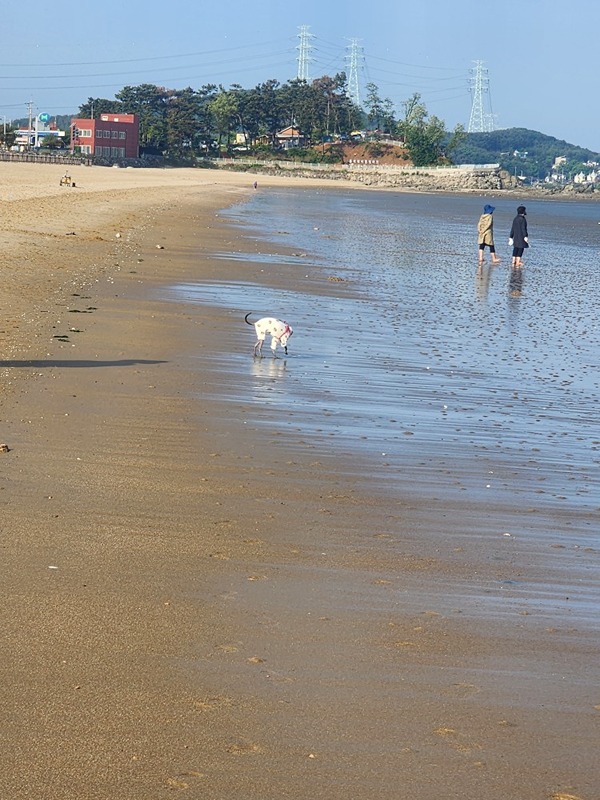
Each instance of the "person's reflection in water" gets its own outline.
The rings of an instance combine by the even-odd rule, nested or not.
[[[494,268],[493,266],[487,267],[479,264],[476,274],[476,297],[480,302],[487,301],[488,297],[492,272]]]
[[[520,266],[511,269],[509,280],[509,297],[518,298],[522,296],[523,280],[523,271]]]
[[[518,335],[520,327],[519,321],[522,302],[521,300],[523,291],[523,270],[519,267],[513,267],[510,272],[509,276],[508,295],[508,315],[509,329],[513,334]]]

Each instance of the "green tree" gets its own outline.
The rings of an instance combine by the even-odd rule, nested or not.
[[[333,79],[332,108],[334,123],[334,132],[338,134],[348,134],[356,127],[361,117],[361,110],[356,107],[352,102],[349,95],[346,72],[336,73]]]
[[[347,134],[352,130],[357,118],[356,110],[348,97],[346,75],[342,72],[336,74],[333,78],[329,76],[324,76],[313,81],[311,86],[312,92],[313,114],[313,138],[318,140],[333,134]]]
[[[278,92],[279,82],[275,80],[270,80],[256,87],[260,107],[260,122],[263,133],[268,136],[273,147],[276,143],[276,135],[282,126],[285,118],[279,98]]]
[[[393,103],[389,98],[385,98],[382,104],[381,128],[385,134],[386,133],[390,134],[394,132],[396,125]]]
[[[304,135],[311,137],[316,126],[317,115],[315,105],[316,94],[313,86],[300,79],[293,79],[279,88],[279,101],[281,106],[283,119],[287,125],[296,125]]]
[[[221,90],[214,99],[210,101],[209,107],[218,139],[219,147],[224,143],[226,147],[229,148],[232,133],[238,125],[240,117],[239,108],[239,95],[235,90],[231,91],[225,91],[221,86]]]
[[[379,94],[379,88],[372,82],[367,84],[367,97],[364,104],[367,110],[367,124],[369,128],[381,131],[385,133],[391,133],[395,130],[396,124],[394,116],[394,110],[392,101],[388,98],[382,99]]]
[[[445,147],[445,154],[449,159],[456,149],[460,147],[467,138],[467,134],[463,125],[461,124],[457,124],[454,129]]]
[[[121,106],[120,102],[115,99],[111,100],[102,98],[95,98],[89,97],[86,102],[79,106],[79,112],[78,116],[88,119],[97,118],[104,113],[123,113],[126,111]]]
[[[372,82],[366,84],[367,96],[364,104],[367,110],[367,123],[370,129],[379,129],[381,125],[381,121],[385,112],[383,102],[379,95],[379,90],[376,84]]]
[[[444,122],[435,116],[429,117],[426,107],[422,102],[419,94],[415,93],[408,100],[403,102],[404,114],[404,119],[398,123],[397,130],[407,146],[409,155],[414,166],[428,166],[438,164],[443,157],[443,143],[447,136]]]
[[[45,148],[54,150],[57,149],[61,149],[63,145],[63,141],[59,137],[55,135],[48,135],[50,136],[45,136],[41,142],[41,146]]]
[[[211,92],[215,87],[206,87],[198,93],[189,87],[185,89],[173,92],[169,100],[167,115],[167,140],[166,155],[173,158],[191,160],[207,149],[207,143],[211,138],[211,119],[209,109]]]
[[[116,94],[116,98],[121,104],[121,110],[125,113],[134,113],[138,115],[140,123],[140,145],[160,153],[166,152],[168,146],[167,125],[167,116],[170,99],[172,92],[151,84],[143,84],[138,86],[126,86]]]
[[[262,115],[261,106],[261,97],[259,89],[244,90],[239,85],[234,85],[231,90],[236,93],[237,99],[238,124],[251,146],[255,145],[260,136]]]
[[[14,144],[16,136],[16,131],[17,127],[15,123],[11,124],[7,123],[4,127],[4,124],[0,129],[0,137],[2,137],[2,141],[4,146],[8,148],[12,147]]]

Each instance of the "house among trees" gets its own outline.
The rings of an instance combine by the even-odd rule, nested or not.
[[[71,152],[78,148],[82,154],[97,156],[114,160],[139,157],[139,117],[135,114],[101,113],[98,119],[72,118],[71,123]]]
[[[597,183],[600,177],[600,172],[593,170],[587,174],[583,171],[580,172],[573,177],[573,182],[576,184],[593,184]]]
[[[276,141],[279,148],[286,150],[296,147],[302,147],[306,145],[307,141],[298,128],[294,126],[289,126],[276,133]]]

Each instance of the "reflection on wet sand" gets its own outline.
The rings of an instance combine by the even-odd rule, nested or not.
[[[597,441],[593,424],[600,386],[597,375],[594,337],[580,335],[594,323],[589,296],[596,297],[595,258],[573,241],[567,247],[548,241],[542,259],[523,270],[483,264],[480,270],[473,264],[432,255],[431,237],[442,236],[470,244],[470,217],[465,214],[464,235],[459,224],[446,222],[450,207],[455,214],[457,198],[395,197],[391,210],[388,195],[368,195],[360,200],[337,193],[314,196],[309,206],[292,193],[260,194],[253,212],[244,204],[238,213],[256,225],[258,210],[268,230],[287,230],[299,252],[311,251],[311,262],[344,279],[342,287],[314,277],[313,269],[284,261],[278,264],[290,283],[212,282],[181,287],[188,301],[226,303],[237,315],[247,307],[275,308],[297,320],[299,336],[291,360],[243,356],[243,375],[234,389],[255,399],[263,424],[301,431],[305,438],[328,431],[338,454],[357,454],[390,493],[422,492],[422,485],[435,484],[436,496],[453,497],[458,484],[441,478],[438,469],[444,456],[473,502],[493,494],[495,503],[513,502],[516,477],[521,504],[536,508],[542,498],[553,512],[557,502],[592,514],[591,497],[599,476],[597,461],[590,460],[589,443]],[[480,484],[481,468],[498,473],[500,465],[513,477],[502,484]],[[564,464],[586,464],[585,475],[574,482],[564,468]],[[405,249],[404,233],[408,229],[420,247]],[[285,414],[262,415],[266,407],[285,410]],[[526,455],[536,452],[535,475]],[[561,272],[545,267],[561,262]],[[541,488],[539,470],[544,470],[544,484]]]
[[[287,381],[283,379],[287,371],[287,360],[275,357],[256,357],[251,360],[251,373],[253,380],[252,393],[255,401],[259,401],[261,405],[268,406],[282,402],[282,396],[287,393]]]
[[[523,271],[521,267],[512,267],[509,279],[509,297],[521,297],[523,286]]]
[[[493,265],[485,266],[479,263],[476,275],[476,281],[475,285],[476,289],[476,296],[479,301],[487,301],[488,298],[492,274],[494,267]]]
[[[261,378],[267,377],[272,378],[277,377],[281,377],[287,369],[287,360],[274,357],[271,358],[260,357],[252,359],[252,374],[254,377]]]

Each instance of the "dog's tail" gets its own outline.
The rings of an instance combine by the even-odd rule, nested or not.
[[[252,325],[254,324],[250,322],[248,318],[253,312],[248,312],[250,313],[246,314],[244,318],[246,323],[250,325]]]

